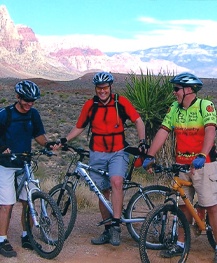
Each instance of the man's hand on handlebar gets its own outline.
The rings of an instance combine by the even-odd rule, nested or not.
[[[55,142],[47,142],[45,146],[48,150],[57,150],[62,147],[67,143],[67,139],[65,138],[61,138],[59,139]]]
[[[155,162],[155,160],[154,156],[149,155],[148,154],[144,160],[143,164],[143,168],[149,172],[149,173],[153,173],[152,167]]]
[[[146,154],[147,154],[147,152],[150,146],[147,144],[146,143],[145,139],[141,139],[139,142],[139,144],[138,148],[141,153]]]
[[[10,153],[11,152],[9,148],[6,146],[0,146],[0,153]]]

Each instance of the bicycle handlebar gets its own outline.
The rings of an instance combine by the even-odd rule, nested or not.
[[[123,150],[135,156],[141,156],[145,158],[147,155],[146,153],[140,152],[139,148],[138,147],[134,147],[128,146]]]
[[[89,157],[89,151],[84,149],[80,147],[76,147],[66,144],[64,144],[62,148],[63,151],[70,151],[70,149],[71,149],[77,153],[78,153],[79,156],[84,157]],[[128,146],[123,150],[135,156],[144,156],[145,158],[146,154],[139,151],[138,147],[132,147]]]
[[[66,144],[64,144],[62,148],[63,151],[70,151],[71,148],[74,152],[75,152],[81,157],[89,157],[89,151],[84,149],[80,147],[76,147]]]
[[[30,158],[33,156],[40,155],[45,155],[49,157],[54,156],[52,155],[57,155],[55,154],[51,151],[48,151],[45,147],[44,149],[33,151],[35,152],[31,152],[15,153],[2,153],[1,152],[0,157],[11,158],[13,160],[19,158],[23,159]]]
[[[177,164],[173,164],[169,167],[161,166],[163,165],[158,165],[154,164],[153,167],[155,173],[162,173],[162,172],[178,174],[180,172],[188,173],[190,169],[190,165],[184,164],[186,165]]]

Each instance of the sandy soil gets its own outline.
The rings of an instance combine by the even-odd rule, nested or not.
[[[113,247],[112,245],[108,244],[100,246],[95,246],[90,243],[91,238],[101,233],[103,229],[102,227],[97,227],[96,223],[100,221],[100,213],[84,212],[78,212],[78,215],[75,226],[70,236],[65,242],[63,249],[59,255],[54,260],[47,260],[40,257],[33,251],[29,251],[22,248],[20,244],[21,227],[19,218],[20,218],[21,207],[19,203],[15,205],[12,216],[9,233],[9,240],[12,245],[18,254],[16,258],[11,258],[7,259],[0,255],[0,262],[17,263],[41,262],[43,263],[47,262],[70,263],[68,262],[78,263],[82,262],[89,263],[108,263],[112,262],[119,263],[137,263],[141,262],[140,259],[138,245],[132,239],[128,233],[126,227],[122,225],[122,244],[118,247]],[[192,263],[211,263],[213,258],[213,251],[206,238],[206,235],[202,235],[198,237],[192,236],[192,244],[190,254],[187,262]]]

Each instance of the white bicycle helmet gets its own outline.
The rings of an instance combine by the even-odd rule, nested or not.
[[[182,73],[174,77],[170,80],[171,83],[181,85],[183,87],[190,87],[196,92],[197,92],[202,88],[203,84],[203,82],[194,75],[190,73]]]
[[[25,80],[20,82],[15,85],[15,91],[21,98],[31,100],[36,100],[40,98],[40,90],[38,86],[33,82],[31,81]]]
[[[107,72],[99,72],[98,74],[97,72],[93,78],[93,84],[97,85],[107,83],[112,84],[114,80],[113,76],[111,76],[113,75]]]

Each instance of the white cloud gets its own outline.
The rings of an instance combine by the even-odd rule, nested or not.
[[[70,44],[70,48],[77,45],[87,47],[97,48],[103,52],[111,52],[113,51],[118,52],[129,51],[133,51],[141,49],[146,49],[151,47],[155,47],[167,45],[172,45],[186,43],[191,43],[204,44],[212,46],[217,46],[217,39],[215,33],[217,26],[217,21],[207,20],[168,20],[164,21],[149,17],[141,17],[137,19],[142,23],[144,23],[145,30],[142,33],[141,31],[134,34],[131,39],[121,39],[109,36],[103,35],[72,35],[63,37],[57,36],[53,36],[57,46],[59,41],[65,43],[66,49]],[[42,41],[46,41],[46,37],[37,36],[41,39],[45,39]]]

